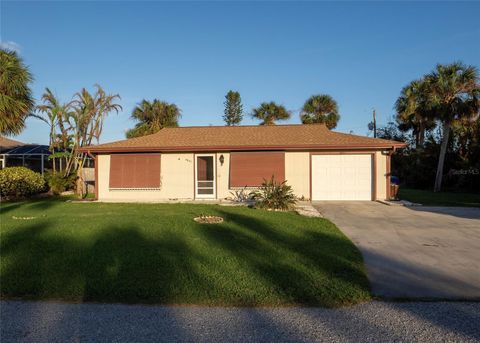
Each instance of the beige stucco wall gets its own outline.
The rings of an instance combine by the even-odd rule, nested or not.
[[[387,156],[382,154],[379,150],[376,153],[376,196],[378,200],[385,200],[387,196],[386,193],[387,171]]]
[[[112,201],[159,201],[173,199],[194,199],[194,161],[195,153],[161,153],[161,188],[157,190],[109,190],[110,155],[98,155],[98,192],[99,200]],[[285,152],[285,177],[288,184],[292,186],[294,193],[299,197],[310,198],[310,152]],[[230,198],[233,190],[229,188],[230,153],[218,152],[216,156],[216,191],[218,199]],[[376,154],[376,193],[377,199],[386,199],[387,157],[379,151]],[[223,154],[225,163],[220,163],[219,158]]]
[[[231,197],[229,186],[229,175],[230,157],[230,153],[217,153],[216,163],[217,191],[217,199],[223,199]],[[224,157],[224,161],[223,166],[220,162],[219,159],[222,154]]]
[[[98,155],[98,194],[99,200],[114,201],[153,201],[173,199],[193,199],[194,195],[194,182],[193,178],[194,174],[193,153],[166,153],[161,155],[161,185],[160,189],[148,190],[109,190],[110,155]]]
[[[303,196],[306,200],[310,198],[310,152],[285,152],[285,178],[288,185],[292,186],[293,191],[296,196],[301,197]]]

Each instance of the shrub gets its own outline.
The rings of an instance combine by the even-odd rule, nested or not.
[[[34,194],[39,193],[45,190],[45,181],[42,175],[24,167],[8,167],[0,171],[0,195],[3,197],[22,197]]]
[[[252,198],[252,192],[247,191],[247,187],[244,187],[243,189],[232,191],[234,192],[230,192],[232,201],[241,203],[245,203],[249,202]]]
[[[53,173],[50,171],[45,175],[50,191],[54,194],[59,194],[67,190],[71,190],[75,188],[76,175],[72,174],[65,176],[60,173]]]
[[[262,208],[274,210],[291,210],[296,202],[296,199],[293,193],[291,186],[287,185],[285,181],[281,182],[276,182],[273,177],[269,180],[264,180],[261,187],[257,190],[251,193],[252,197],[255,201],[257,207]]]

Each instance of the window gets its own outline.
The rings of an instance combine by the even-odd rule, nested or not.
[[[285,180],[285,157],[284,152],[236,152],[230,154],[230,187],[243,187],[247,186],[252,187],[256,187],[261,185],[265,179],[270,179],[273,175],[276,181],[281,182]]]
[[[109,187],[115,189],[133,188],[136,189],[160,188],[160,176],[161,154],[112,154],[110,157],[110,170]]]

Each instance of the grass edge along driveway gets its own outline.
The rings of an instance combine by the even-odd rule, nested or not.
[[[442,206],[465,207],[480,207],[480,193],[443,192],[435,192],[427,190],[409,189],[400,187],[399,194],[400,199],[422,204],[426,206]]]
[[[163,304],[188,304],[218,306],[286,306],[297,305],[334,307],[353,304],[370,300],[369,285],[360,251],[327,219],[301,217],[294,213],[271,212],[243,207],[226,207],[217,205],[171,204],[73,203],[58,199],[43,200],[1,204],[0,289],[2,298],[53,299],[77,302],[85,301]],[[198,224],[192,219],[202,214],[217,215],[226,219],[220,224]]]

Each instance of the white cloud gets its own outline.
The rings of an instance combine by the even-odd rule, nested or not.
[[[20,52],[20,45],[12,41],[1,41],[0,43],[0,47],[1,49],[14,50],[12,51]]]

